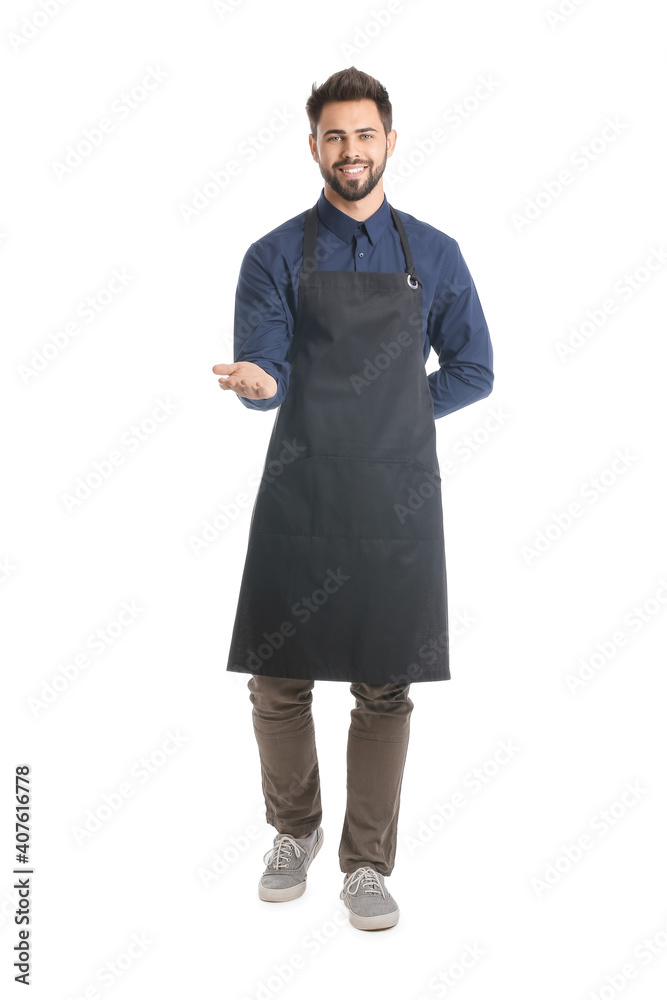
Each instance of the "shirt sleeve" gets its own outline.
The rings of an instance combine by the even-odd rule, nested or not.
[[[292,320],[275,277],[265,265],[258,244],[251,244],[243,259],[236,290],[234,325],[234,362],[247,361],[257,364],[276,379],[278,392],[272,397],[261,399],[252,399],[240,396],[236,397],[248,408],[262,410],[277,408],[285,398],[289,382],[290,365],[287,359],[292,337]]]
[[[493,385],[493,352],[488,328],[476,288],[457,242],[453,238],[442,264],[434,297],[427,321],[427,329],[430,342],[439,359],[439,369],[428,375],[434,406],[434,418],[439,418],[490,395]]]

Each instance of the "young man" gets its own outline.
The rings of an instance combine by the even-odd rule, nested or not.
[[[307,101],[310,150],[325,182],[317,203],[252,244],[243,259],[236,297],[234,363],[213,366],[223,390],[234,392],[248,409],[278,409],[254,509],[227,669],[252,674],[248,682],[268,820],[278,831],[259,885],[260,899],[282,902],[305,892],[308,867],[322,845],[320,785],[312,712],[312,691],[316,680],[345,681],[355,697],[347,746],[347,804],[339,850],[343,899],[354,927],[370,930],[394,926],[400,911],[384,882],[394,867],[400,795],[412,713],[411,682],[449,680],[447,598],[441,490],[434,420],[490,395],[493,381],[492,344],[476,290],[456,240],[388,204],[381,178],[397,140],[388,93],[378,81],[352,67],[332,75]],[[424,365],[433,346],[441,366],[427,377]]]

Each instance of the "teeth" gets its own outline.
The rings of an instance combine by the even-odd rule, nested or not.
[[[343,168],[343,172],[350,173],[356,173],[360,172],[364,169],[363,165],[362,167],[354,168]]]

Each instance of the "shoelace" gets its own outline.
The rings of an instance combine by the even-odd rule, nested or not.
[[[384,897],[385,896],[382,885],[378,878],[378,874],[372,867],[361,867],[354,872],[345,883],[341,895],[342,899],[345,892],[352,894],[356,894],[360,886],[363,893],[374,894],[380,894]]]
[[[299,847],[294,838],[289,835],[281,835],[280,839],[274,845],[264,856],[264,860],[268,867],[279,869],[283,867],[287,869],[292,859],[292,851],[295,851],[297,859],[305,850]]]

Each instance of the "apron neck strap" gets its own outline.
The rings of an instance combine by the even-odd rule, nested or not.
[[[303,259],[303,269],[310,271],[317,271],[316,243],[317,231],[317,203],[307,211],[304,228]],[[409,241],[402,222],[394,208],[390,205],[390,212],[396,228],[399,234],[406,262],[406,272],[413,283],[421,282],[412,255]]]

